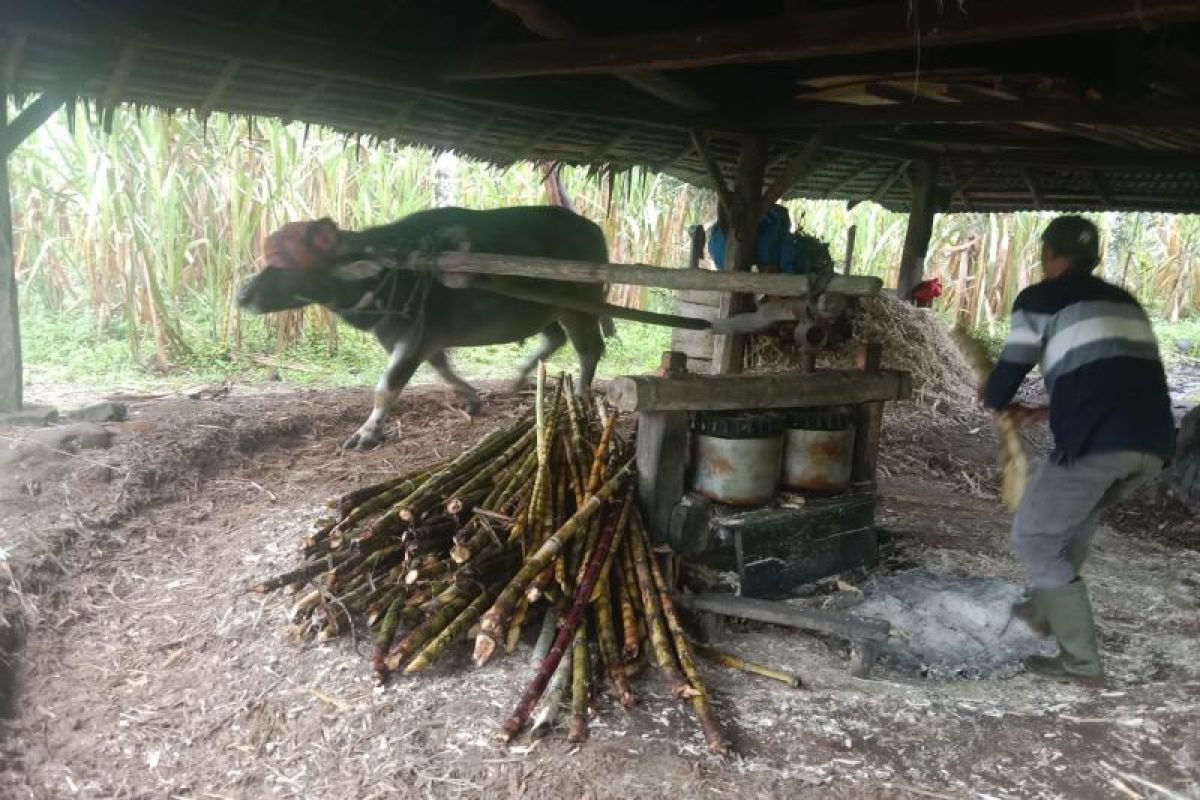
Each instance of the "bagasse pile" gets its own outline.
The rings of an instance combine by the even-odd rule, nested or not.
[[[950,416],[970,416],[978,413],[977,379],[971,365],[966,362],[951,336],[949,328],[931,310],[918,308],[888,295],[860,299],[849,313],[853,333],[847,343],[821,356],[823,366],[851,366],[856,344],[866,342],[883,343],[883,364],[885,368],[906,371],[912,375],[914,400]],[[800,351],[789,333],[769,333],[751,336],[747,350],[747,368],[756,371],[772,371],[798,368]]]
[[[634,703],[631,683],[646,645],[673,696],[691,702],[711,751],[724,753],[729,749],[699,675],[660,566],[650,547],[634,498],[633,458],[615,432],[617,416],[577,400],[566,377],[547,398],[543,370],[539,370],[536,414],[491,435],[454,460],[344,495],[336,504],[336,515],[303,541],[303,565],[253,587],[261,593],[287,587],[299,595],[290,616],[302,634],[323,639],[345,633],[362,620],[370,629],[375,641],[373,667],[382,678],[397,670],[410,675],[432,666],[454,642],[475,629],[474,662],[485,665],[501,647],[514,652],[524,627],[540,618],[533,676],[503,727],[501,736],[510,741],[532,723],[531,735],[542,735],[553,725],[565,694],[571,697],[570,741],[586,740],[590,688],[603,676],[611,693],[626,709]]]

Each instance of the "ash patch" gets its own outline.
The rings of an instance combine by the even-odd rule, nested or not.
[[[1004,578],[942,575],[919,569],[878,578],[869,585],[867,596],[853,611],[859,615],[886,619],[892,624],[893,634],[882,656],[897,671],[938,678],[977,678],[1015,674],[1023,657],[1035,652],[1051,652],[1052,647],[1017,620],[1008,625],[1011,604],[1022,598],[1023,587]]]

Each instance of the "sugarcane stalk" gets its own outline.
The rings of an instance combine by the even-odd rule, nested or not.
[[[630,554],[632,549],[627,540],[622,550],[622,563],[617,583],[619,588],[618,595],[622,624],[623,660],[627,663],[635,661],[639,655],[641,638],[635,601],[637,594],[635,572]]]
[[[562,659],[555,670],[530,731],[530,738],[537,739],[546,735],[556,722],[561,709],[564,694],[571,681],[573,674],[573,661],[572,652],[568,651]]]
[[[444,652],[445,648],[467,632],[494,597],[502,584],[496,583],[489,587],[470,602],[427,644],[415,656],[405,669],[403,674],[412,674],[427,668]]]
[[[350,529],[366,518],[402,502],[416,491],[436,470],[445,467],[446,461],[432,468],[427,468],[409,476],[390,489],[360,504],[339,520],[333,530],[340,532]]]
[[[538,638],[535,644],[530,664],[536,669],[541,665],[553,641],[558,621],[562,610],[560,604],[548,607],[543,617]]]
[[[587,718],[588,702],[588,683],[589,663],[587,637],[587,620],[583,619],[575,630],[572,653],[572,717],[568,731],[568,741],[572,743],[582,743],[588,739],[588,722]]]
[[[321,593],[320,589],[313,589],[298,599],[289,610],[288,619],[297,624],[301,619],[310,614],[313,609],[317,606],[321,598]]]
[[[999,444],[999,463],[1001,474],[1001,495],[1010,511],[1016,511],[1028,480],[1028,463],[1019,433],[1020,427],[1009,413],[1002,410],[992,413],[997,428]],[[964,357],[972,367],[981,385],[986,381],[994,365],[980,341],[960,324],[954,327],[952,335]]]
[[[597,629],[597,639],[601,655],[609,681],[618,700],[625,709],[630,709],[633,704],[633,696],[621,662],[612,613],[612,600],[608,587],[597,581],[598,596],[591,601]]]
[[[796,689],[802,688],[802,681],[799,676],[746,660],[734,654],[723,651],[713,647],[692,642],[691,646],[697,654],[719,665],[729,668],[756,675],[780,682]]]
[[[406,585],[411,585],[431,580],[454,571],[455,565],[444,559],[440,559],[433,555],[427,555],[417,564],[406,572],[403,579]]]
[[[522,594],[532,579],[549,565],[562,549],[585,525],[620,488],[633,469],[634,461],[630,458],[604,485],[528,558],[520,570],[500,594],[494,604],[482,618],[480,632],[476,639],[474,659],[477,666],[481,666],[488,661],[503,636],[505,626]]]
[[[429,613],[425,620],[414,628],[399,642],[392,646],[384,660],[384,672],[396,671],[409,655],[418,652],[429,642],[441,632],[470,604],[472,598],[461,593],[446,602],[439,603],[438,607]]]
[[[611,546],[613,537],[611,531],[606,531],[599,542],[593,560],[585,571],[577,589],[572,605],[561,622],[558,632],[543,663],[526,689],[509,719],[503,723],[502,730],[506,739],[510,740],[522,730],[562,658],[568,643],[574,637],[603,563]],[[601,496],[610,485],[606,484],[588,502],[589,504]],[[617,474],[623,474],[627,466]]]
[[[723,733],[714,711],[708,694],[692,655],[689,642],[671,597],[671,587],[667,586],[657,561],[651,555],[648,559],[652,579],[659,596],[667,626],[671,634],[680,664],[693,690],[691,697],[693,708],[701,727],[710,752],[725,756],[730,751],[730,743]],[[649,549],[649,542],[639,516],[634,515],[632,537],[635,552],[645,555]]]
[[[475,468],[494,457],[520,436],[520,422],[512,426],[495,431],[484,437],[481,441],[435,472],[410,495],[383,515],[372,527],[372,533],[385,532],[405,522],[412,522],[420,518],[422,511],[435,501],[437,496],[464,483]]]
[[[524,452],[535,439],[536,430],[532,429],[526,432],[503,452],[473,474],[469,480],[453,492],[446,500],[445,506],[448,513],[458,514],[466,503],[464,498],[476,492],[490,493],[493,480],[515,461],[519,461]]]
[[[303,581],[327,571],[334,569],[337,565],[350,558],[350,554],[348,553],[336,558],[330,555],[325,556],[319,561],[311,562],[291,571],[272,577],[253,586],[248,590],[257,593],[268,593],[284,586]]]
[[[599,442],[597,445],[590,469],[586,490],[587,495],[593,493],[601,484],[603,480],[604,469],[610,443],[617,416],[613,414],[608,417],[604,424]]]
[[[644,544],[635,531],[628,539],[635,573],[649,632],[652,652],[670,691],[677,698],[693,697],[697,693],[694,687],[689,686],[673,651],[671,639],[664,617],[660,593],[655,584]]]
[[[372,667],[377,674],[384,675],[387,670],[385,659],[401,620],[401,614],[405,606],[404,602],[405,598],[404,592],[400,591],[389,605],[381,623],[375,635],[372,662]]]
[[[629,525],[630,515],[635,510],[633,486],[631,486],[616,522],[616,529],[613,542],[594,591],[592,600],[596,601],[602,591],[607,592],[609,588],[609,578],[614,562],[620,559],[620,553],[625,550],[624,543]]]
[[[352,490],[334,501],[334,507],[336,511],[336,521],[340,523],[344,520],[354,511],[368,502],[380,496],[390,494],[394,497],[405,492],[403,488],[406,484],[412,484],[414,488],[422,482],[434,468],[423,467],[397,477],[372,485]]]
[[[521,632],[530,608],[530,602],[528,596],[520,600],[509,624],[506,640],[506,652],[510,654],[514,652],[518,646]]]

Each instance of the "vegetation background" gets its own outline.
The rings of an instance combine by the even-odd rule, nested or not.
[[[128,383],[149,380],[257,379],[278,375],[297,382],[372,382],[383,358],[372,338],[340,325],[321,308],[256,318],[240,314],[233,300],[236,288],[252,271],[259,238],[285,221],[329,215],[346,228],[379,224],[439,203],[483,208],[546,202],[540,172],[532,163],[502,169],[467,160],[441,157],[427,149],[361,142],[305,125],[214,115],[205,121],[132,108],[114,116],[111,132],[104,132],[82,104],[72,114],[60,113],[17,150],[10,163],[26,356],[34,382]],[[1038,236],[1050,213],[939,215],[926,272],[941,279],[945,290],[936,308],[949,319],[957,317],[997,342],[1015,292],[1037,278]],[[1104,276],[1134,291],[1160,320],[1160,339],[1167,354],[1200,355],[1200,321],[1193,317],[1200,294],[1197,251],[1200,217],[1142,213],[1095,214],[1105,236]],[[686,261],[688,226],[715,218],[715,197],[668,176],[638,171],[614,174],[567,168],[562,181],[579,212],[604,225],[613,260],[679,266]],[[836,201],[789,202],[794,222],[826,241],[841,264],[849,225],[857,226],[854,272],[877,275],[893,286],[905,229],[905,216],[866,202],[851,209]],[[650,368],[669,342],[669,330],[623,322],[602,368],[607,375]],[[501,375],[523,348],[511,345],[462,350],[455,358],[466,373]],[[622,287],[615,301],[667,311],[670,292]]]

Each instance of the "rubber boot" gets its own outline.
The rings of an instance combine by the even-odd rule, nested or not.
[[[1042,611],[1059,645],[1060,651],[1056,656],[1050,657],[1036,655],[1025,658],[1024,665],[1028,672],[1045,677],[1075,682],[1094,687],[1104,687],[1104,682],[1092,612],[1085,583],[1079,577],[1065,586],[1049,590],[1034,590],[1035,605]]]
[[[1033,633],[1040,637],[1047,637],[1051,635],[1050,626],[1038,601],[1038,594],[1034,592],[1025,599],[1011,605],[1011,616],[1025,623]]]

